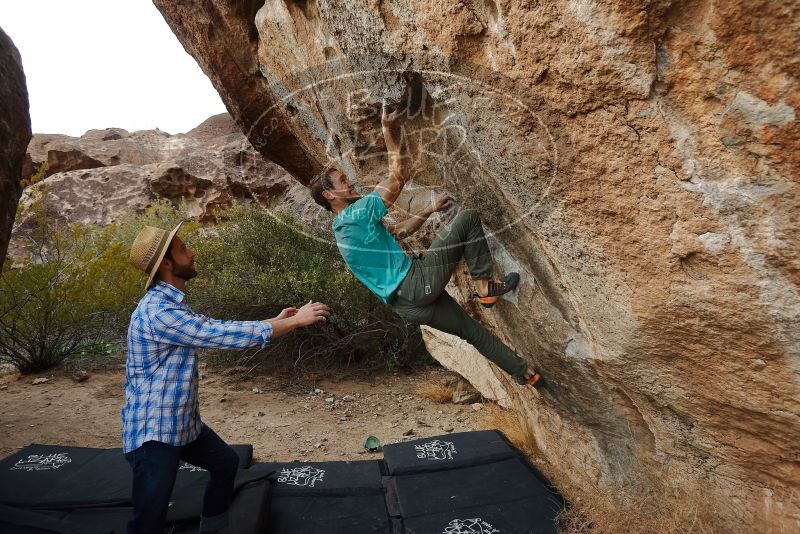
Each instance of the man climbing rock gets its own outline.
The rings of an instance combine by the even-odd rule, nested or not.
[[[286,308],[275,318],[262,321],[219,321],[195,313],[184,302],[185,283],[197,275],[194,262],[195,254],[177,235],[180,224],[170,232],[147,226],[137,235],[130,253],[130,262],[148,275],[145,287],[146,292],[132,315],[128,332],[128,353],[126,367],[125,402],[121,411],[123,451],[133,470],[133,515],[128,524],[128,534],[162,532],[180,459],[209,471],[210,478],[204,494],[200,532],[214,532],[227,525],[227,511],[232,499],[238,461],[236,453],[209,427],[202,422],[199,415],[197,348],[241,349],[266,346],[270,341],[295,329],[325,320],[331,311],[325,304],[310,302],[300,308]]]
[[[398,314],[411,323],[424,324],[464,339],[522,384],[537,386],[541,384],[541,375],[526,366],[526,362],[482,325],[470,317],[444,290],[457,263],[463,258],[469,268],[480,303],[489,308],[504,294],[515,289],[519,281],[518,273],[510,273],[498,281],[492,278],[492,259],[478,213],[472,209],[459,212],[439,234],[421,259],[413,259],[406,255],[396,241],[415,233],[432,213],[450,208],[452,200],[445,195],[438,196],[430,207],[395,225],[383,225],[382,220],[399,196],[408,179],[408,156],[402,148],[394,126],[406,109],[400,109],[390,113],[384,105],[381,121],[389,159],[389,175],[368,196],[361,196],[344,173],[336,169],[327,170],[312,183],[311,189],[314,200],[335,215],[332,226],[340,253],[351,270],[380,300],[391,305]]]

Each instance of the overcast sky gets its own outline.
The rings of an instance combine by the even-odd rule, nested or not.
[[[38,133],[59,133],[77,136],[92,128],[120,127],[130,131],[157,128],[174,134],[187,131],[212,115],[226,111],[220,98],[193,58],[188,55],[150,0],[0,0],[0,26],[12,39],[20,52],[27,81],[33,132]]]

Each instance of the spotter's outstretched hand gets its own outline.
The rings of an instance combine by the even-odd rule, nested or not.
[[[324,303],[310,301],[297,311],[295,317],[298,322],[299,326],[306,326],[327,320],[330,315],[330,308]]]
[[[287,307],[289,308],[285,308],[274,318],[277,319],[285,319],[289,317],[291,317],[297,314],[298,310],[296,307]]]

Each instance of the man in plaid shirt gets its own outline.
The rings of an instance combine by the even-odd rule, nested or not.
[[[197,314],[184,303],[185,283],[197,274],[194,264],[194,253],[177,235],[180,224],[171,233],[152,227],[144,228],[137,237],[131,251],[131,263],[148,274],[146,292],[132,315],[128,333],[128,354],[126,368],[125,403],[121,411],[123,451],[133,470],[133,515],[128,524],[128,533],[162,532],[180,459],[208,470],[210,478],[204,497],[200,531],[213,532],[228,524],[227,511],[232,499],[234,479],[238,468],[238,456],[213,430],[201,421],[198,402],[197,348],[218,348],[241,349],[267,346],[272,339],[299,327],[326,320],[331,310],[324,304],[311,302],[300,308],[286,308],[275,318],[263,321],[220,321]]]

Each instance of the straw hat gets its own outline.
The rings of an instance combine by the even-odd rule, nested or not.
[[[148,226],[141,230],[135,239],[131,249],[129,260],[131,264],[148,275],[144,290],[148,289],[157,271],[158,267],[163,259],[173,238],[182,225],[182,221],[170,232],[154,227]]]

